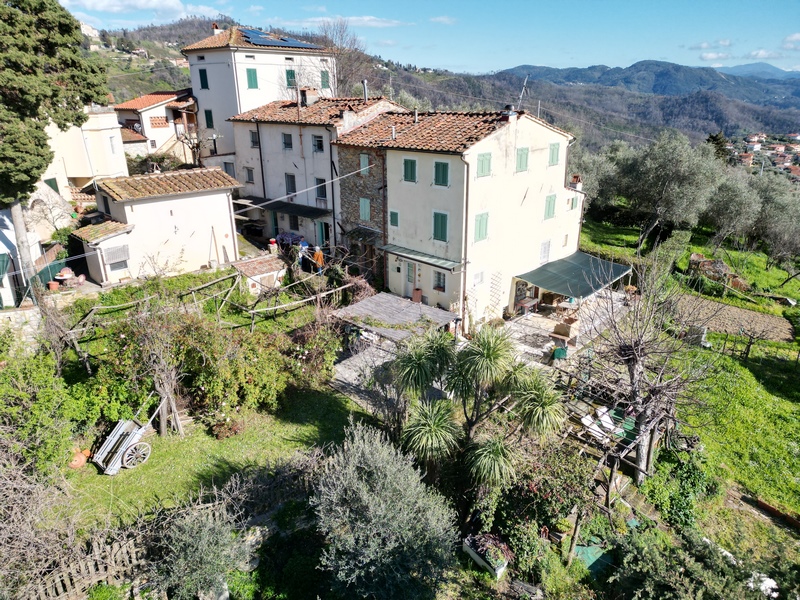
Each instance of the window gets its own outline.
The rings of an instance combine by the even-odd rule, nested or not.
[[[207,129],[213,129],[214,127],[214,123],[212,110],[208,109],[205,109],[204,112],[205,120]]]
[[[565,247],[568,245],[569,235],[567,234],[564,235],[563,246]]]
[[[406,262],[407,281],[410,283],[415,283],[414,279],[415,273],[415,264],[410,262]]]
[[[114,136],[110,136],[109,138],[110,150],[112,155],[116,154],[115,140]]]
[[[290,173],[286,173],[285,176],[286,194],[292,194],[296,193],[296,182],[295,175]]]
[[[286,133],[282,133],[282,145],[284,150],[289,150],[293,148],[293,143],[292,134]]]
[[[245,55],[245,59],[253,60],[255,59],[255,55],[251,55],[253,54],[249,55]]]
[[[123,245],[121,246],[111,247],[103,250],[103,256],[104,260],[112,270],[119,270],[127,268],[127,264],[121,266],[120,263],[125,263],[129,258],[129,250],[128,245]],[[112,265],[120,265],[115,268]]]
[[[329,71],[323,69],[320,74],[321,76],[321,89],[330,89],[330,78]]]
[[[254,68],[246,68],[247,78],[247,83],[248,89],[257,89],[258,87],[257,70]]]
[[[433,215],[433,239],[438,241],[447,242],[448,240],[448,215],[444,213],[434,212]]]
[[[327,193],[326,180],[321,178],[315,178],[316,192],[316,199],[327,199]]]
[[[579,197],[576,196],[571,199],[571,204],[570,206],[571,210],[577,209],[580,203]]]
[[[203,55],[199,55],[197,58],[198,61],[203,61],[205,60],[205,56]]]
[[[559,146],[558,142],[553,144],[550,144],[549,149],[549,166],[554,166],[558,164],[559,160]]]
[[[412,159],[404,159],[403,164],[403,177],[404,181],[409,182],[417,182],[416,173],[416,160]]]
[[[127,260],[123,260],[125,261],[120,261],[108,264],[109,271],[113,272],[122,270],[126,270],[128,267]]]
[[[107,213],[105,214],[110,214],[109,198],[105,195],[101,195],[102,207],[102,212]]]
[[[446,286],[446,275],[444,272],[433,270],[434,280],[434,289],[440,292],[445,292]]]
[[[491,175],[491,153],[483,153],[478,155],[478,160],[477,177],[482,177]]]
[[[314,152],[324,152],[324,141],[323,136],[319,135],[312,135],[312,146]]]
[[[155,149],[157,147],[156,144],[156,140],[150,140],[149,143],[151,148]]]
[[[250,133],[250,139],[251,147],[254,148],[258,148],[260,145],[260,139],[258,131],[252,131],[252,130],[248,133]]]
[[[488,235],[488,213],[482,213],[475,216],[475,242],[478,242],[487,239]]]
[[[206,69],[199,69],[200,89],[209,89],[208,78]]]
[[[254,170],[253,168],[245,167],[245,182],[248,183],[254,183]]]
[[[299,231],[299,217],[296,215],[289,215],[289,228],[294,231]]]
[[[399,212],[397,211],[390,211],[389,214],[389,225],[392,227],[399,227]]]
[[[362,176],[369,174],[369,155],[365,153],[361,153],[359,156],[360,173]]]
[[[286,83],[287,87],[296,87],[296,74],[294,69],[286,69]]]
[[[541,243],[540,250],[540,264],[544,264],[549,261],[550,249],[550,240]]]
[[[546,200],[545,213],[544,218],[547,219],[554,218],[555,214],[556,195],[547,195]]]
[[[235,166],[233,162],[223,162],[223,168],[224,172],[230,176],[235,178]]]
[[[481,272],[475,273],[473,277],[473,286],[476,287],[482,285],[484,280],[484,274],[482,270]]]
[[[522,172],[528,170],[528,160],[529,148],[518,148],[516,152],[516,172]]]
[[[434,184],[438,186],[449,186],[449,163],[443,162],[434,162]]]
[[[359,203],[359,216],[360,220],[365,221],[369,221],[371,216],[370,204],[370,200],[366,198],[360,198]]]

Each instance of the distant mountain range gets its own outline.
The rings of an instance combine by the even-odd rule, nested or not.
[[[787,79],[800,78],[800,71],[786,71],[767,63],[760,62],[730,67],[716,67],[717,71],[727,74],[748,77],[755,77],[763,79],[779,79],[777,80]]]
[[[715,92],[729,98],[759,105],[783,108],[800,108],[800,78],[789,77],[765,79],[751,75],[731,74],[709,67],[689,67],[666,62],[646,60],[638,62],[626,68],[613,68],[602,65],[580,68],[559,69],[529,65],[522,65],[499,72],[523,78],[527,75],[529,79],[547,81],[559,85],[598,85],[606,87],[623,88],[633,92],[669,96],[684,96],[703,91]],[[748,69],[751,64],[731,69]],[[785,74],[790,73],[773,67],[775,71]],[[765,72],[763,66],[758,72]]]

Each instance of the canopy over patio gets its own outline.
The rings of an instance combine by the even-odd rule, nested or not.
[[[517,276],[517,278],[543,289],[565,296],[582,299],[610,285],[632,271],[631,267],[615,263],[578,251],[568,257],[550,262],[530,272]]]

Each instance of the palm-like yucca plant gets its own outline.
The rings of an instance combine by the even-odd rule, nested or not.
[[[403,349],[399,354],[395,362],[395,370],[398,386],[402,390],[418,398],[424,396],[435,380],[434,366],[431,362],[429,353],[425,343],[425,338],[413,338]]]
[[[538,370],[530,369],[525,377],[520,379],[512,393],[514,399],[518,401],[517,405],[522,427],[529,433],[539,437],[547,437],[560,431],[566,418],[566,411],[559,392],[554,388],[549,380]]]
[[[513,451],[501,434],[471,445],[468,449],[466,457],[466,465],[474,482],[479,485],[492,486],[501,486],[513,481],[516,475]]]
[[[430,467],[434,463],[439,462],[454,451],[458,446],[461,430],[454,418],[452,404],[446,400],[421,401],[412,411],[411,415],[402,435],[402,441],[405,448],[419,459]]]
[[[465,347],[458,352],[458,361],[463,365],[464,373],[479,387],[485,389],[501,381],[512,367],[514,363],[514,345],[506,329],[490,327],[483,327]]]

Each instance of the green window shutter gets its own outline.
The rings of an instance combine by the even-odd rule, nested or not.
[[[433,234],[434,240],[446,242],[448,241],[447,237],[448,221],[448,215],[443,213],[433,212]]]
[[[206,69],[199,69],[200,87],[202,89],[209,89],[207,73]]]
[[[326,70],[322,70],[321,73],[321,89],[330,89],[330,79],[329,72]]]
[[[50,178],[43,181],[47,185],[57,193],[60,193],[57,181],[55,178]]]
[[[549,151],[549,165],[552,166],[557,165],[559,161],[559,149],[560,145],[557,143],[553,143],[555,144],[550,144]]]
[[[204,114],[205,115],[206,127],[208,129],[213,129],[214,127],[214,123],[212,110],[208,109],[205,109]]]
[[[449,164],[444,162],[435,162],[434,167],[435,167],[434,180],[435,185],[440,186],[449,186]]]
[[[254,68],[247,68],[247,79],[248,89],[257,89],[258,87],[257,74],[257,70]]]
[[[370,200],[367,198],[360,198],[359,205],[360,210],[359,215],[360,220],[365,221],[369,221],[371,217],[370,210]]]
[[[396,211],[390,211],[389,224],[393,227],[399,227],[399,213]]]
[[[529,148],[518,148],[516,156],[516,172],[522,172],[528,170],[528,158]]]
[[[546,197],[545,218],[546,219],[554,218],[555,214],[556,195],[550,195]]]
[[[579,198],[576,196],[572,198],[571,203],[571,209],[573,209],[573,210],[577,208],[579,204]]]
[[[416,160],[412,159],[404,159],[403,168],[404,166],[404,181],[411,182],[417,182],[416,171]]]
[[[296,75],[294,69],[286,69],[286,83],[287,87],[296,87]]]
[[[361,175],[367,175],[369,172],[369,155],[365,153],[361,153],[359,156],[359,163]]]
[[[484,240],[488,237],[488,213],[482,213],[475,216],[475,242],[478,242]]]
[[[478,155],[478,171],[477,176],[480,177],[489,176],[491,173],[491,153],[483,153]]]

